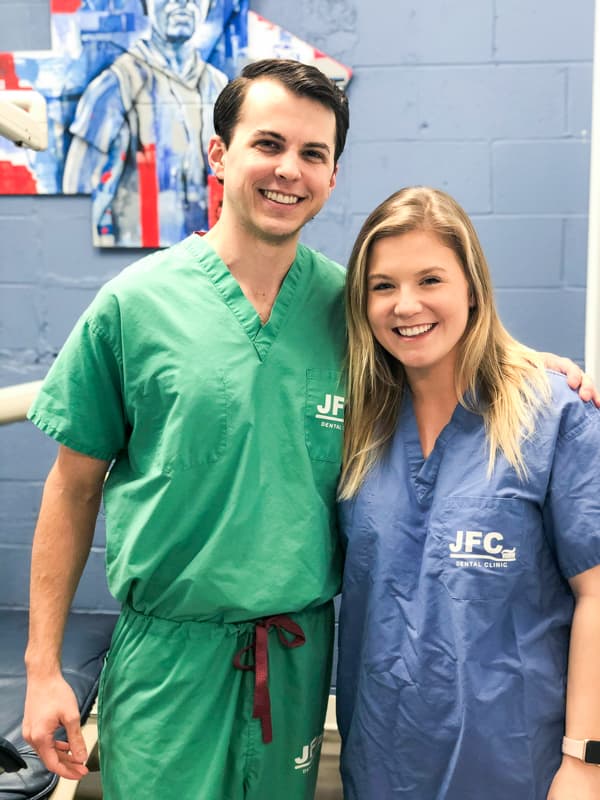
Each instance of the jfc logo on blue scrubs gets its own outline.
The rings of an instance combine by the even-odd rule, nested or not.
[[[508,563],[516,561],[516,547],[510,548],[505,546],[504,537],[502,533],[495,531],[484,533],[482,531],[458,530],[454,541],[449,543],[450,558],[455,559],[457,567],[474,566],[483,566],[488,568],[501,567],[506,567]]]

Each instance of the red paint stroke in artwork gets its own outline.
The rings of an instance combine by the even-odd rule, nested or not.
[[[216,224],[220,216],[223,199],[223,184],[219,182],[215,175],[209,175],[207,180],[208,184],[208,227],[211,228]]]
[[[34,195],[38,193],[37,185],[33,172],[25,165],[16,165],[9,161],[4,160],[0,160],[0,193],[4,195]]]
[[[0,52],[0,88],[8,90],[25,89],[31,89],[30,85],[26,87],[20,85],[20,81],[16,71],[14,57],[13,53],[7,52]]]
[[[141,232],[141,247],[159,247],[158,190],[158,180],[156,166],[156,148],[155,144],[144,145],[143,150],[137,152],[137,164],[139,183],[140,220]]]
[[[51,0],[51,14],[58,13],[73,13],[79,10],[81,6],[81,0]]]
[[[315,67],[320,68],[319,63],[319,59],[323,59],[327,61],[331,61],[330,57],[325,53],[316,48],[313,48],[315,63]],[[352,78],[353,72],[351,68],[340,64],[341,69],[346,73],[348,82]],[[322,70],[327,73],[326,69]]]

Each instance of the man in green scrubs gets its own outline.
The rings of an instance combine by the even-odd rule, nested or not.
[[[303,225],[319,211],[333,188],[348,125],[347,99],[319,70],[295,62],[270,60],[249,65],[223,92],[215,107],[215,134],[208,149],[211,168],[224,185],[222,214],[206,236],[192,235],[174,247],[142,259],[104,286],[80,319],[53,366],[29,415],[35,424],[59,442],[59,454],[47,480],[33,547],[30,638],[26,657],[29,681],[23,732],[51,770],[74,779],[85,773],[85,754],[75,700],[60,671],[60,650],[65,618],[90,547],[102,489],[106,510],[109,589],[123,605],[101,680],[98,716],[104,799],[307,800],[313,797],[330,679],[333,624],[332,598],[338,592],[341,564],[333,509],[342,438],[343,392],[340,372],[344,346],[343,268],[297,242]],[[69,744],[53,741],[54,731],[63,725]]]

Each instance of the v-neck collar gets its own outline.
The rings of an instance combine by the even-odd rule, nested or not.
[[[430,494],[435,484],[442,460],[449,443],[459,430],[468,426],[474,415],[458,402],[449,421],[441,431],[429,456],[424,458],[420,440],[416,418],[410,393],[406,392],[401,408],[398,426],[393,445],[398,457],[402,454],[397,452],[399,447],[403,447],[408,464],[411,481],[419,502],[425,502]]]
[[[256,310],[244,294],[239,284],[228,268],[209,243],[203,240],[201,236],[194,234],[184,241],[199,266],[211,281],[215,289],[243,329],[261,361],[265,359],[282,326],[304,271],[304,260],[300,256],[300,245],[295,258],[282,283],[272,308],[268,321],[263,325]]]

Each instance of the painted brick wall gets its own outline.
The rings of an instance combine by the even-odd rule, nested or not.
[[[474,218],[490,260],[504,321],[513,333],[531,345],[583,359],[584,310],[592,59],[593,0],[409,0],[250,0],[252,8],[355,68],[349,92],[352,112],[351,131],[336,190],[326,209],[307,228],[303,240],[343,262],[365,213],[388,194],[408,183],[430,183],[454,194]],[[132,251],[98,252],[90,244],[90,203],[86,197],[0,197],[0,386],[42,377],[73,323],[99,286],[138,254]],[[0,428],[0,604],[25,604],[30,540],[43,480],[54,454],[53,444],[26,423]],[[48,44],[48,0],[0,0],[0,50],[46,48]],[[101,529],[77,601],[78,607],[109,606],[102,584],[103,538]]]

